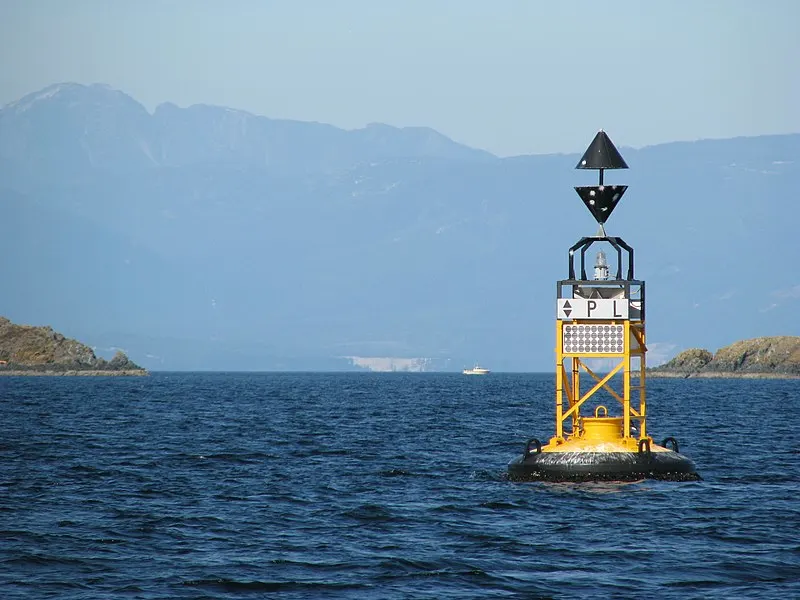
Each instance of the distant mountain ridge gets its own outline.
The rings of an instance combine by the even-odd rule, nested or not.
[[[595,233],[596,225],[571,187],[593,181],[592,174],[573,170],[581,153],[502,158],[463,146],[429,129],[374,125],[350,132],[325,124],[274,120],[223,107],[160,105],[152,114],[131,97],[102,85],[59,84],[29,95],[0,109],[0,253],[0,276],[6,284],[0,310],[18,322],[47,322],[98,347],[126,346],[150,369],[355,369],[369,357],[412,359],[430,369],[456,370],[477,360],[494,370],[552,370],[554,282],[566,276],[566,251],[580,236]],[[741,338],[800,334],[800,279],[790,266],[800,250],[793,220],[795,185],[800,176],[800,134],[665,144],[636,150],[620,148],[631,169],[606,174],[608,182],[630,185],[606,229],[635,247],[637,276],[648,281],[648,344],[652,364],[663,362],[683,347],[721,347]]]
[[[281,172],[312,172],[337,170],[367,161],[420,157],[459,160],[496,160],[490,153],[459,144],[427,127],[399,128],[373,123],[362,129],[345,130],[324,124],[272,119],[225,107],[198,105],[180,108],[170,103],[159,104],[152,115],[134,99],[105,85],[64,83],[50,86],[3,107],[0,113],[0,156],[29,173],[55,173],[66,180],[78,178],[91,168],[122,172],[151,167],[178,167],[197,164],[216,164],[275,169]],[[54,132],[58,134],[59,144],[53,144]],[[20,149],[27,160],[19,163]]]

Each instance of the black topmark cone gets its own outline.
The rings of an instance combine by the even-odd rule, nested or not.
[[[575,186],[576,191],[597,222],[602,226],[608,219],[628,187],[624,185],[605,186],[603,180],[604,169],[627,169],[628,165],[606,133],[601,129],[594,138],[578,163],[575,169],[591,169],[599,171],[599,184],[595,186]]]
[[[606,133],[601,129],[595,136],[576,167],[576,169],[627,169],[628,166],[623,158]]]
[[[626,185],[602,185],[598,186],[581,186],[575,187],[576,192],[599,224],[604,224],[610,216],[620,199],[627,189]]]

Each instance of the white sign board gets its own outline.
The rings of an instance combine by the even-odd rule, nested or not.
[[[629,317],[629,300],[624,298],[620,299],[579,299],[558,299],[557,304],[557,319],[562,320],[585,319],[610,320],[627,320]]]

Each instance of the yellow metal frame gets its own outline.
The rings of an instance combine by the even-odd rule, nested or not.
[[[646,417],[646,342],[644,322],[639,322],[608,320],[578,320],[568,321],[556,320],[556,419],[555,436],[551,442],[557,444],[580,435],[581,406],[599,390],[604,389],[619,402],[622,408],[623,428],[623,439],[631,439],[631,420],[639,420],[639,439],[647,438]],[[563,353],[563,327],[576,324],[595,325],[624,325],[624,344],[622,353],[585,352]],[[608,373],[602,377],[591,370],[582,360],[595,358],[618,359],[619,363]],[[581,370],[585,371],[596,383],[585,393],[581,394]],[[632,374],[631,361],[632,357],[640,357],[640,366],[637,385],[632,385]],[[622,372],[622,394],[613,389],[609,383],[613,377]],[[564,424],[568,418],[572,421],[571,431],[565,436]],[[632,407],[632,396],[638,391],[638,408]],[[565,411],[564,403],[565,398],[568,405]]]

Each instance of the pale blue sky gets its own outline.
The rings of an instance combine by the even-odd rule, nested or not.
[[[271,117],[327,122],[348,129],[374,122],[430,126],[461,142],[503,155],[583,150],[599,127],[607,130],[618,145],[637,147],[666,141],[800,131],[800,0],[563,1],[477,0],[1,0],[0,11],[0,105],[55,82],[107,83],[135,97],[151,111],[159,102],[220,104]]]

